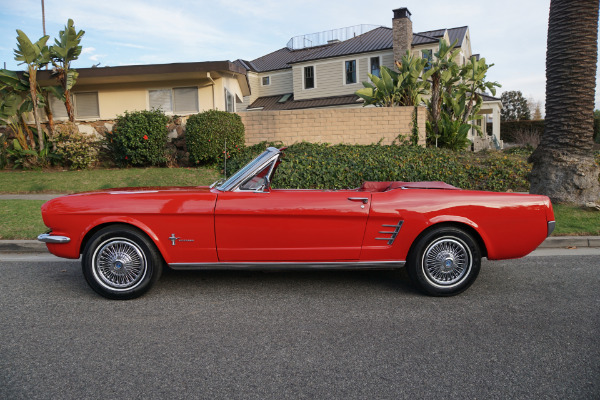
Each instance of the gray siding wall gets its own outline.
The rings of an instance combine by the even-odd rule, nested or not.
[[[341,57],[333,59],[316,61],[312,63],[309,62],[293,66],[293,82],[294,98],[297,100],[353,94],[359,89],[363,88],[362,82],[368,80],[368,74],[370,71],[369,58],[377,56],[381,56],[381,65],[393,68],[393,54],[390,50],[389,52],[370,53],[346,57]],[[356,60],[358,69],[357,84],[345,84],[345,61]],[[304,89],[303,84],[303,79],[304,67],[314,65],[315,81],[315,88],[311,89]]]
[[[258,84],[260,87],[260,97],[271,96],[283,94],[292,93],[293,89],[293,78],[292,69],[281,72],[280,71],[269,73],[263,73],[259,74],[260,80],[259,78]],[[262,77],[269,76],[270,78],[270,85],[265,86],[261,86],[262,78]]]

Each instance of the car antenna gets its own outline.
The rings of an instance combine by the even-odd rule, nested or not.
[[[224,174],[225,180],[227,177],[227,169],[226,171],[227,165],[227,151],[226,142],[226,138],[225,136],[224,145]]]

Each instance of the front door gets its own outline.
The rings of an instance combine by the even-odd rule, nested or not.
[[[219,262],[241,262],[280,261],[284,262],[305,261],[346,261],[359,259],[365,228],[370,206],[371,193],[342,190],[338,191],[273,189],[265,192],[240,191],[219,193],[215,210],[215,232]]]

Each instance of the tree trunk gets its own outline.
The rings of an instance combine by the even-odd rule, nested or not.
[[[431,98],[431,109],[430,114],[431,120],[431,124],[433,132],[436,137],[436,144],[437,142],[437,136],[439,136],[439,123],[441,116],[441,105],[442,101],[441,90],[441,78],[438,71],[431,76],[432,81]]]
[[[32,99],[33,107],[33,113],[37,131],[39,150],[40,151],[44,149],[44,134],[41,127],[40,119],[39,119],[37,91],[36,70],[30,67],[29,70],[29,75],[30,91]]]
[[[587,202],[598,202],[600,198],[600,186],[598,180],[600,168],[595,164],[593,152],[593,113],[596,82],[595,81],[598,46],[598,22],[599,4],[597,0],[551,0],[548,35],[546,65],[546,110],[545,131],[540,145],[530,157],[533,167],[530,175],[531,193],[548,195],[554,202],[569,202],[583,204]]]
[[[54,126],[53,115],[50,106],[49,92],[42,92],[44,93],[45,103],[44,109],[48,120],[48,129],[50,137],[52,137],[54,133]]]
[[[65,86],[65,105],[69,121],[74,123],[74,115],[73,106],[71,100],[70,90],[67,90]]]

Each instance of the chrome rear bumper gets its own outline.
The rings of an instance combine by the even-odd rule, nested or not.
[[[555,228],[555,221],[548,221],[547,224],[548,225],[547,230],[547,236],[549,237],[551,235]]]
[[[40,234],[37,238],[37,240],[42,242],[49,243],[69,243],[71,239],[69,237],[63,236],[53,235],[49,233],[43,233],[45,234]]]

